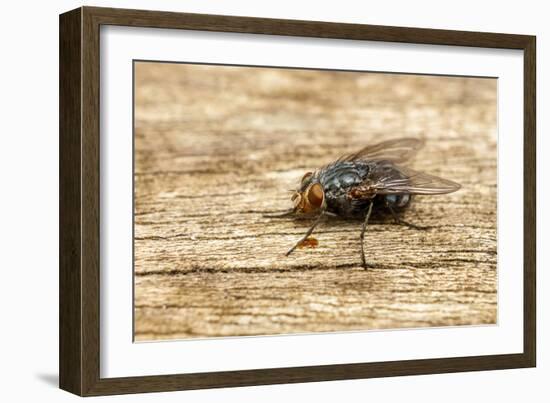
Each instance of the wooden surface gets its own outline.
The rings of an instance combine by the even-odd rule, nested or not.
[[[496,323],[496,229],[496,80],[396,75],[149,63],[140,62],[135,65],[135,338],[139,340],[456,325]],[[459,192],[446,196],[419,197],[406,219],[431,228],[424,232],[379,221],[370,226],[366,238],[367,259],[376,266],[366,272],[359,265],[359,222],[333,219],[320,226],[314,236],[320,242],[317,248],[298,250],[288,258],[283,254],[308,228],[310,220],[266,219],[261,214],[284,210],[290,206],[290,192],[304,173],[372,142],[406,136],[426,138],[426,145],[412,166],[457,181],[464,186]]]

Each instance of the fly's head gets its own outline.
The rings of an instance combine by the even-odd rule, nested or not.
[[[314,213],[324,207],[325,201],[325,196],[323,187],[316,176],[311,172],[307,172],[302,178],[299,187],[293,194],[291,199],[293,203],[295,211],[299,213],[306,213],[304,214]]]

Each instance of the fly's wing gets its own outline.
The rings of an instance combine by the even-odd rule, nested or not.
[[[411,138],[402,138],[385,141],[374,145],[365,147],[357,152],[341,157],[338,161],[356,161],[361,160],[365,161],[376,160],[381,160],[390,161],[396,163],[404,163],[410,160],[424,144],[422,140]]]
[[[390,161],[377,161],[371,165],[371,170],[365,183],[371,190],[372,193],[379,194],[407,194],[430,195],[445,194],[454,192],[460,189],[461,185],[455,182],[408,168],[397,166]]]
[[[369,164],[369,171],[363,181],[349,190],[348,195],[351,199],[358,200],[372,199],[376,194],[404,194],[433,195],[451,193],[458,190],[461,186],[458,183],[442,178],[395,165],[392,161],[371,161]]]

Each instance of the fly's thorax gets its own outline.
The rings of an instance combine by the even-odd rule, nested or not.
[[[362,162],[336,161],[321,170],[318,174],[318,178],[324,189],[326,194],[337,196],[346,193],[351,189],[359,185],[364,182],[368,175],[369,170],[368,165]]]

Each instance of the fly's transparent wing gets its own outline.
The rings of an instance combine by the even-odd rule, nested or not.
[[[372,169],[366,182],[372,193],[379,194],[407,194],[430,195],[445,194],[454,192],[460,189],[461,185],[453,181],[407,168],[398,166],[389,161],[381,161],[372,165]]]
[[[367,146],[357,152],[341,157],[338,161],[353,161],[362,160],[366,161],[373,160],[384,160],[396,163],[404,163],[410,160],[424,144],[423,140],[412,138],[401,138],[386,141],[373,145]]]
[[[375,195],[396,194],[434,195],[451,193],[457,191],[461,187],[458,183],[439,177],[396,165],[392,161],[371,161],[369,164],[369,172],[361,183],[349,190],[348,196],[357,200],[372,199]]]

